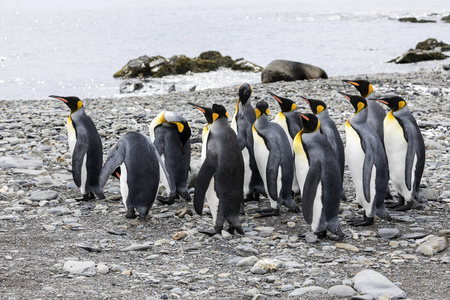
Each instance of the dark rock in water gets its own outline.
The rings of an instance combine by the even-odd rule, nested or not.
[[[407,17],[403,18],[399,18],[399,21],[402,22],[420,23],[436,23],[436,21],[432,20],[428,20],[420,19],[420,20],[414,17]]]
[[[263,71],[263,68],[246,60],[242,58],[238,59],[236,59],[236,60],[231,67],[232,70],[242,71],[246,71],[259,72]]]
[[[222,56],[220,52],[216,51],[208,51],[201,53],[198,58],[198,59],[215,61],[218,63],[219,67],[231,68],[234,62],[232,58],[229,56]]]
[[[393,62],[397,64],[410,63],[432,60],[442,60],[450,57],[442,53],[442,51],[450,51],[450,45],[438,40],[433,38],[430,38],[426,40],[417,44],[415,49],[410,49],[405,53],[398,57],[388,62]]]
[[[442,19],[440,20],[446,23],[450,23],[450,15],[449,15],[445,17],[440,18]]]
[[[420,50],[410,49],[405,53],[398,57],[388,62],[393,62],[397,64],[411,63],[423,61],[434,60],[442,60],[450,57],[438,51],[430,51]]]
[[[195,91],[196,90],[196,86],[192,86],[194,87],[189,88],[189,91]]]
[[[176,89],[175,84],[173,84],[169,87],[168,92],[170,93],[176,91]]]
[[[120,85],[120,93],[131,93],[140,90],[144,87],[144,85],[141,81],[125,80],[127,81],[123,81]]]
[[[130,60],[123,68],[114,74],[114,78],[161,77],[169,75],[177,75],[192,72],[196,73],[214,71],[221,67],[229,68],[233,68],[233,70],[252,71],[261,72],[262,68],[254,64],[250,63],[245,64],[245,68],[234,68],[235,65],[242,65],[241,59],[235,61],[229,56],[222,56],[220,52],[216,51],[209,51],[201,53],[198,58],[190,58],[184,55],[176,55],[168,59],[161,56],[152,56],[154,57],[143,56]]]
[[[450,51],[450,45],[438,40],[434,38],[430,38],[426,40],[417,44],[415,48],[417,50],[434,50],[443,52]]]
[[[322,69],[318,67],[311,65],[298,62],[291,61],[285,60],[274,60],[263,70],[261,75],[261,79],[263,83],[267,83],[279,81],[286,81],[305,80],[324,78],[324,79],[328,78],[326,72]]]

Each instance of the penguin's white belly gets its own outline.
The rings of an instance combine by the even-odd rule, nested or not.
[[[249,187],[251,179],[252,172],[250,168],[250,155],[249,151],[247,147],[244,147],[243,151],[242,149],[242,153],[244,164],[244,192],[245,194],[249,194],[251,192]]]
[[[87,153],[86,153],[83,158],[83,159],[81,167],[81,185],[80,189],[82,194],[84,195],[87,193],[86,190],[87,172],[87,168],[86,164],[87,158]]]
[[[209,133],[211,131],[207,130],[209,131],[204,132],[204,136],[202,140],[201,158],[201,163],[202,165],[206,157],[207,148],[207,144]]]
[[[264,184],[265,190],[270,200],[270,196],[268,192],[266,176],[267,169],[267,165],[269,154],[270,153],[268,149],[265,144],[264,140],[256,133],[258,132],[253,131],[254,147],[254,152],[255,158],[259,172]]]
[[[125,163],[122,163],[120,166],[121,173],[120,178],[120,187],[122,199],[122,201],[126,209],[128,209],[127,204],[127,202],[129,191],[127,179],[127,169]]]
[[[360,138],[357,132],[348,124],[346,124],[345,129],[347,142],[346,143],[346,157],[348,165],[353,181],[358,202],[361,204],[368,215],[372,210],[372,204],[374,195],[375,185],[375,168],[372,169],[372,176],[370,192],[371,196],[371,199],[365,199],[364,195],[363,178],[363,167],[365,156],[365,154],[362,148]]]
[[[412,189],[408,190],[406,183],[405,173],[406,163],[406,157],[408,144],[404,137],[402,128],[396,119],[392,116],[388,115],[385,119],[384,124],[384,138],[386,153],[388,161],[390,176],[390,178],[396,190],[408,201],[411,199]],[[414,176],[414,171],[413,169],[411,181],[413,184]],[[415,161],[418,159],[415,155]],[[415,166],[414,162],[413,166]]]
[[[313,212],[312,219],[311,228],[314,232],[318,232],[324,230],[323,228],[320,228],[320,222],[322,215],[323,206],[322,199],[322,183],[320,182],[317,187],[317,189],[315,197],[313,204]]]
[[[300,139],[297,137],[295,141],[294,139],[293,146],[294,150],[295,166],[296,181],[301,193],[303,194],[304,188],[304,182],[305,184],[307,174],[309,170],[309,164],[307,156]]]
[[[289,130],[287,124],[286,118],[284,115],[280,116],[281,113],[280,113],[275,117],[274,122],[279,124],[282,127],[286,134],[290,143],[292,153],[294,153],[293,140],[289,132]],[[299,193],[301,189],[298,184],[298,180],[296,177],[295,164],[294,167],[294,172],[293,176],[292,189],[295,193]]]
[[[73,157],[73,151],[74,151],[77,139],[76,136],[76,132],[73,126],[71,118],[69,117],[67,121],[68,139],[69,147],[71,156]]]
[[[216,192],[214,188],[214,182],[215,184],[214,175],[210,182],[208,188],[206,192],[206,199],[213,219],[213,223],[214,225],[217,219],[218,209],[219,203],[219,199]]]

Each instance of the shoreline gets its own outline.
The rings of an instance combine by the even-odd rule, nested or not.
[[[212,226],[210,215],[197,216],[191,203],[178,200],[172,207],[154,203],[146,222],[126,219],[117,181],[110,179],[105,187],[106,200],[76,202],[80,192],[71,185],[70,161],[65,124],[70,110],[58,100],[3,100],[0,112],[0,240],[1,292],[12,298],[98,298],[109,299],[133,297],[141,299],[168,298],[202,299],[251,298],[259,294],[269,298],[336,299],[329,295],[331,287],[342,285],[356,289],[352,282],[353,276],[365,269],[372,269],[382,274],[402,289],[411,299],[444,298],[448,295],[450,252],[447,246],[442,252],[426,256],[417,251],[419,245],[435,236],[448,238],[450,234],[449,214],[450,202],[450,72],[432,69],[405,73],[390,73],[332,77],[325,80],[286,82],[253,85],[252,105],[264,98],[269,104],[272,119],[279,110],[278,104],[268,96],[267,91],[297,101],[298,111],[310,112],[297,95],[320,99],[326,102],[345,144],[344,123],[354,109],[337,91],[357,94],[356,90],[341,79],[367,79],[373,83],[375,96],[398,95],[404,98],[420,126],[426,144],[426,163],[422,181],[423,207],[406,212],[392,212],[394,222],[376,219],[374,225],[364,228],[353,228],[346,222],[360,212],[354,201],[354,192],[347,167],[344,180],[345,191],[350,201],[342,202],[339,215],[346,237],[342,245],[327,239],[310,244],[298,234],[309,234],[310,230],[301,213],[293,213],[283,209],[279,217],[257,218],[255,209],[268,206],[268,199],[246,204],[246,215],[240,217],[247,235],[207,237],[197,231]],[[126,132],[137,131],[147,134],[150,122],[161,110],[171,110],[184,116],[192,126],[192,139],[199,138],[205,123],[203,115],[186,102],[208,105],[213,101],[224,105],[232,117],[238,96],[238,86],[158,95],[81,99],[99,131],[104,146],[104,161],[109,150]],[[93,262],[90,275],[69,273],[63,266],[72,261]],[[280,262],[273,273],[254,273],[251,268],[255,262],[264,259]],[[191,174],[199,170],[201,143],[192,143]],[[289,295],[300,289],[320,286],[322,294],[315,294],[312,290],[301,296]],[[398,230],[395,237],[386,238],[380,235],[380,229]],[[183,231],[187,236],[178,240],[172,236]],[[128,250],[132,246],[141,245],[141,251]],[[180,217],[182,210],[195,212]],[[253,257],[248,263],[241,262],[244,257]]]

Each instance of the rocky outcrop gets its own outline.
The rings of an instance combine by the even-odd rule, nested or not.
[[[443,17],[441,19],[442,22],[446,23],[450,23],[450,15]]]
[[[404,18],[399,18],[399,21],[402,22],[420,23],[436,23],[436,21],[432,20],[416,19],[418,18],[412,17],[406,17]]]
[[[197,58],[190,58],[184,55],[177,55],[167,59],[161,56],[155,56],[151,57],[147,56],[142,56],[131,60],[120,70],[113,75],[116,78],[130,78],[161,77],[169,75],[181,75],[190,72],[197,73],[213,71],[221,67],[244,71],[260,72],[262,68],[255,64],[246,61],[242,59],[233,60],[230,56],[222,56],[220,52],[216,51],[209,51],[201,53]]]
[[[450,57],[442,52],[450,51],[450,45],[437,40],[438,39],[431,38],[421,42],[416,45],[415,49],[410,49],[405,53],[398,57],[388,62],[393,62],[397,64],[411,63],[423,61],[434,60],[442,60]]]

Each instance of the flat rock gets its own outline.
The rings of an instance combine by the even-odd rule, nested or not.
[[[236,265],[239,267],[248,266],[253,266],[258,260],[259,259],[255,256],[248,256],[250,257],[246,257],[238,261]]]
[[[342,249],[354,252],[356,253],[360,251],[357,247],[350,244],[342,243],[336,243],[336,248],[341,249]]]
[[[271,273],[277,271],[282,265],[281,261],[274,259],[261,259],[254,264],[253,268],[260,268],[264,270],[265,270],[266,273]]]
[[[431,201],[435,201],[439,198],[439,194],[438,190],[431,188],[424,188],[426,189],[421,189],[421,194],[423,198],[428,200]]]
[[[324,294],[328,293],[328,290],[323,288],[319,286],[308,286],[310,287],[305,287],[296,289],[293,291],[288,295],[288,299],[303,299],[303,295],[308,294],[306,293],[315,294]]]
[[[33,201],[52,200],[57,198],[58,197],[58,193],[55,191],[51,190],[48,190],[44,191],[40,191],[32,193],[30,197],[30,200]]]
[[[133,244],[125,248],[120,250],[121,251],[142,251],[147,250],[151,248],[153,243],[151,242],[145,242],[147,243],[139,244]]]
[[[356,291],[351,287],[347,285],[337,285],[329,288],[328,293],[331,296],[346,297],[350,297],[356,294]]]
[[[378,234],[381,238],[386,239],[392,239],[398,237],[399,233],[399,230],[396,228],[381,228],[378,230]]]
[[[416,253],[420,253],[426,256],[431,256],[446,249],[448,245],[448,242],[446,237],[432,237],[417,247],[416,252]]]
[[[94,276],[96,273],[95,262],[91,261],[68,261],[64,263],[63,270],[75,275],[90,276]]]
[[[401,235],[401,239],[420,239],[425,237],[429,234],[428,233],[420,232],[414,232],[412,233],[406,233]]]
[[[238,255],[245,257],[252,256],[256,256],[259,254],[257,250],[249,246],[245,245],[239,245],[236,247],[236,251]]]
[[[354,288],[358,291],[362,293],[372,295],[376,300],[383,294],[389,295],[393,299],[406,298],[406,293],[398,287],[387,278],[383,275],[375,271],[371,270],[363,270],[354,276],[353,280],[354,284]]]

